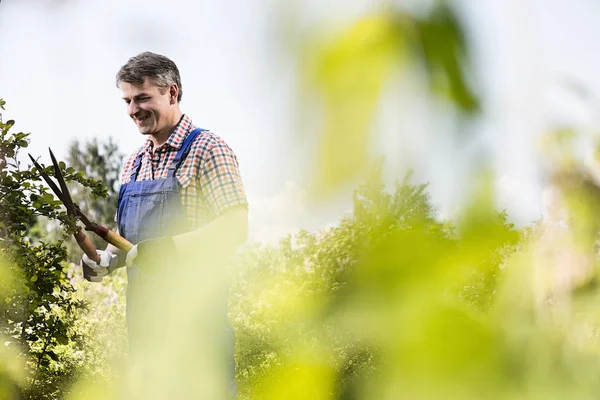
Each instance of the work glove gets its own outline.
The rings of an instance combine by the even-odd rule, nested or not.
[[[129,267],[136,265],[142,268],[146,267],[145,269],[166,264],[172,264],[176,259],[176,248],[172,237],[161,237],[161,238],[145,240],[138,243],[130,249],[126,256],[126,265]]]
[[[95,250],[100,257],[100,262],[98,263],[92,260],[85,254],[83,256],[81,260],[81,266],[83,270],[83,274],[85,279],[91,282],[101,282],[103,278],[111,273],[118,265],[118,256],[108,251],[100,250]]]

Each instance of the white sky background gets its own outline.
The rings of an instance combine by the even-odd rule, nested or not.
[[[125,153],[130,153],[144,141],[129,118],[119,90],[114,85],[114,75],[130,56],[149,50],[169,56],[180,66],[184,91],[182,108],[199,126],[211,129],[229,143],[238,156],[250,202],[251,235],[254,240],[273,240],[300,227],[312,229],[335,222],[350,205],[350,199],[319,206],[308,206],[302,188],[307,161],[293,138],[296,93],[294,49],[286,48],[282,29],[288,23],[298,23],[305,29],[317,27],[335,15],[337,21],[348,21],[377,5],[375,1],[312,0],[295,3],[271,0],[240,1],[72,0],[2,0],[0,4],[0,96],[8,102],[5,117],[17,120],[16,129],[32,133],[30,153],[46,157],[49,145],[60,158],[74,139],[114,136]],[[591,101],[586,104],[561,89],[562,79],[576,80],[592,93],[600,93],[600,53],[593,47],[600,34],[600,4],[593,0],[460,0],[475,49],[474,65],[485,96],[486,116],[461,143],[452,139],[449,119],[430,118],[432,104],[422,96],[418,82],[405,81],[389,87],[382,104],[376,148],[387,154],[390,166],[401,177],[406,167],[415,166],[417,179],[429,181],[431,197],[443,215],[452,215],[465,192],[468,167],[479,156],[491,157],[497,169],[500,204],[517,222],[526,224],[538,218],[542,210],[539,158],[535,148],[538,137],[551,121],[562,120],[587,128],[598,126]],[[294,22],[281,17],[291,9],[297,10]]]

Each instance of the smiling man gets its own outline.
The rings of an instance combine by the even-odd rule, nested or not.
[[[247,202],[236,156],[224,140],[210,131],[197,128],[190,117],[181,111],[182,87],[179,71],[174,62],[162,55],[146,52],[129,59],[117,74],[117,85],[122,91],[128,114],[146,140],[141,147],[126,159],[122,176],[116,217],[119,233],[136,246],[125,255],[110,244],[105,251],[98,251],[102,260],[99,265],[84,256],[82,263],[86,279],[97,282],[117,267],[127,265],[128,282],[127,297],[127,317],[131,355],[136,358],[153,346],[167,345],[163,342],[174,319],[167,318],[189,308],[191,315],[175,323],[190,330],[203,324],[195,322],[194,310],[203,309],[185,303],[198,301],[199,296],[184,296],[176,292],[188,293],[203,287],[202,292],[209,292],[213,286],[219,287],[224,280],[224,264],[220,262],[247,238]],[[231,394],[235,393],[232,331],[226,321],[225,300],[204,297],[222,318],[203,321],[210,325],[220,325],[214,330],[224,346],[207,343],[204,347],[210,350],[219,348],[223,350]],[[175,291],[165,285],[165,280],[175,285]],[[201,269],[209,272],[200,275]]]

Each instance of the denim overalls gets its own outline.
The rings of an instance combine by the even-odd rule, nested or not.
[[[183,144],[169,168],[167,178],[163,179],[142,181],[136,181],[141,168],[142,154],[138,156],[135,162],[129,183],[122,185],[119,192],[117,213],[119,233],[129,241],[135,244],[144,240],[176,235],[191,230],[186,221],[186,216],[181,202],[179,184],[175,175],[179,167],[185,160],[194,141],[204,129],[196,129],[188,134]],[[149,315],[144,308],[144,304],[135,297],[136,290],[144,285],[144,268],[139,266],[127,267],[128,282],[127,293],[127,321],[129,332],[130,351],[135,358],[137,335],[144,335],[148,332],[138,332],[132,321],[140,315]],[[226,353],[228,369],[229,391],[235,393],[234,372],[234,358],[233,349],[234,345],[233,332],[230,326],[226,322]]]

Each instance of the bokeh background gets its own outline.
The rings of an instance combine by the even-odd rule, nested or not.
[[[172,329],[164,347],[149,348],[145,365],[128,367],[124,317],[126,277],[121,269],[96,286],[81,279],[77,250],[62,229],[67,223],[39,181],[39,171],[29,171],[26,152],[45,157],[48,146],[61,158],[78,202],[97,219],[110,225],[111,199],[118,185],[119,154],[129,154],[144,142],[129,118],[114,79],[117,69],[134,55],[147,50],[170,56],[181,69],[184,93],[182,107],[198,125],[221,135],[238,155],[250,206],[250,237],[228,270],[230,282],[229,317],[236,331],[236,378],[240,399],[596,399],[599,369],[598,210],[598,102],[600,57],[594,49],[600,5],[590,0],[418,1],[189,1],[3,0],[0,4],[0,95],[6,104],[1,125],[0,248],[2,257],[1,296],[0,398],[97,399],[132,398],[219,398],[219,356],[206,346],[215,336],[212,304],[218,297],[213,258],[188,256],[146,301],[158,309],[170,302],[181,306],[160,321]]]

